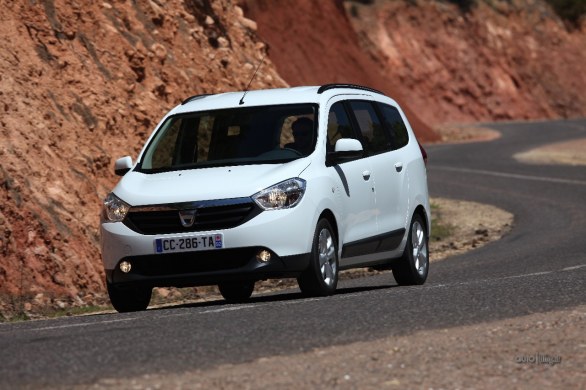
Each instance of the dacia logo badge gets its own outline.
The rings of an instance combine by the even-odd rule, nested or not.
[[[196,210],[181,210],[183,211],[179,211],[179,216],[182,226],[187,228],[192,227],[195,222]]]

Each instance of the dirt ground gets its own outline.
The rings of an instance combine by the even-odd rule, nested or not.
[[[538,148],[514,155],[515,159],[523,163],[536,164],[554,164],[577,165],[586,165],[586,138],[580,139],[556,143]]]
[[[207,389],[276,389],[325,388],[348,389],[400,389],[405,388],[446,389],[470,388],[479,389],[553,388],[562,389],[582,389],[586,381],[586,343],[584,336],[586,329],[586,305],[574,309],[538,314],[469,326],[417,332],[412,335],[317,349],[308,352],[285,356],[265,357],[246,363],[234,365],[222,365],[210,370],[196,370],[179,374],[151,375],[125,379],[104,379],[92,385],[92,389],[113,388],[143,389],[180,388]]]
[[[448,235],[442,239],[430,242],[430,258],[432,262],[444,259],[450,256],[461,254],[480,247],[490,242],[498,240],[512,228],[514,218],[512,214],[506,211],[490,205],[464,201],[439,198],[432,198],[431,202],[434,207],[431,214],[436,213],[445,228],[449,229]]]
[[[500,137],[500,133],[497,131],[487,127],[469,125],[445,124],[434,128],[434,131],[439,135],[440,139],[439,143],[452,143],[473,142],[488,141],[496,139]]]

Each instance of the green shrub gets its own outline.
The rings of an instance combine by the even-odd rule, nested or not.
[[[562,20],[572,27],[577,27],[580,25],[581,19],[586,13],[586,0],[545,0]],[[478,4],[478,0],[443,0],[458,6],[463,13],[468,13]],[[483,0],[490,4],[492,3],[489,1]],[[407,0],[410,4],[412,2]]]
[[[448,0],[449,2],[454,4],[458,6],[460,10],[464,13],[467,13],[471,11],[474,6],[476,6],[477,0]]]
[[[573,27],[578,27],[581,19],[584,14],[586,14],[586,0],[546,0],[550,5],[559,17],[568,23]]]

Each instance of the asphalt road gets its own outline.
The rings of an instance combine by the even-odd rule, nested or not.
[[[390,274],[342,282],[335,297],[306,299],[294,290],[255,298],[248,304],[228,305],[221,301],[125,314],[109,314],[0,325],[0,388],[59,386],[90,383],[106,377],[126,377],[155,372],[176,372],[211,367],[225,363],[238,363],[265,356],[282,355],[310,350],[314,348],[413,333],[418,330],[441,328],[472,324],[583,305],[586,301],[586,167],[521,165],[511,157],[515,153],[555,141],[586,137],[586,120],[543,123],[501,124],[491,126],[504,133],[501,139],[487,143],[429,146],[429,181],[431,195],[490,203],[515,214],[514,229],[501,240],[469,253],[432,264],[428,281],[423,287],[397,287]]]

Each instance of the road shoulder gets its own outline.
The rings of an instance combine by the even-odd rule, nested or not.
[[[247,363],[222,365],[208,370],[197,370],[176,374],[160,374],[121,379],[103,379],[94,384],[91,388],[192,388],[251,389],[274,388],[284,389],[315,388],[363,389],[402,388],[581,388],[586,381],[586,343],[583,336],[586,330],[586,305],[571,309],[537,314],[475,325],[416,332],[411,335],[316,349],[306,352],[283,356],[264,357]]]

